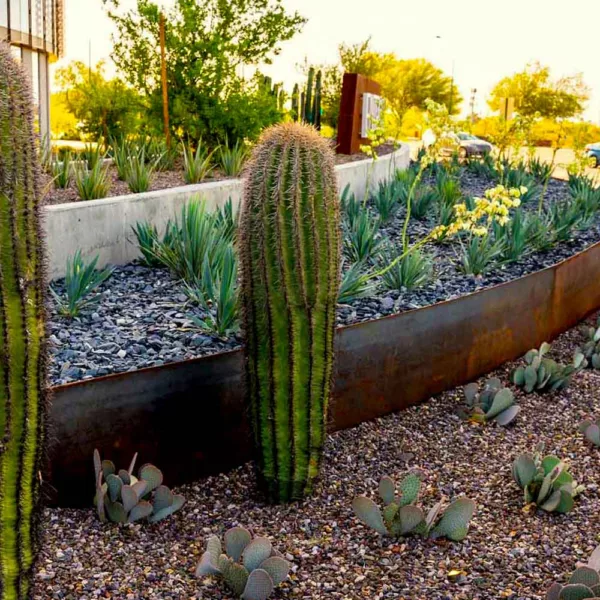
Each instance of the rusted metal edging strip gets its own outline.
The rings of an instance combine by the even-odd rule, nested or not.
[[[477,378],[569,328],[600,307],[600,243],[565,261],[514,281],[436,305],[339,329],[337,336],[337,370],[330,428],[341,429],[396,411],[426,399],[442,391]],[[52,411],[54,442],[51,454],[51,493],[60,505],[87,505],[93,493],[91,458],[94,447],[124,465],[137,450],[142,460],[156,463],[164,472],[169,485],[175,485],[240,465],[252,456],[243,399],[242,352],[238,351],[56,387]]]

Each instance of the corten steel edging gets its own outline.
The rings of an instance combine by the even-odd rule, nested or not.
[[[337,370],[331,416],[331,430],[343,429],[406,407],[486,373],[569,328],[600,307],[600,243],[562,262],[527,276],[450,301],[343,328],[337,332]],[[50,489],[51,497],[61,505],[88,505],[93,491],[91,456],[95,446],[121,464],[127,464],[133,452],[139,451],[141,460],[157,463],[171,486],[239,466],[251,457],[249,430],[243,402],[243,357],[239,350],[183,362],[56,387],[54,391]]]

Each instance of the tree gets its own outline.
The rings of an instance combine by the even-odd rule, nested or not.
[[[278,54],[280,43],[291,38],[306,21],[299,15],[286,13],[280,0],[175,0],[174,6],[166,15],[166,40],[167,74],[172,129],[194,139],[202,137],[218,141],[227,138],[232,142],[241,137],[252,137],[258,134],[256,130],[245,136],[239,121],[249,118],[253,123],[259,123],[265,113],[270,115],[265,124],[272,122],[273,97],[260,92],[254,82],[247,82],[241,74],[245,66],[270,62],[273,55]],[[126,81],[148,97],[150,115],[160,122],[161,114],[161,71],[159,45],[159,7],[151,0],[137,0],[135,10],[122,9],[120,0],[103,0],[118,31],[114,37],[113,60]]]
[[[515,99],[515,108],[522,116],[539,116],[552,119],[573,117],[581,114],[589,97],[589,89],[584,82],[581,73],[555,80],[551,79],[550,68],[539,63],[527,64],[524,70],[504,79],[497,83],[492,92],[488,103],[493,110],[499,110],[501,99],[511,97]]]
[[[104,75],[104,66],[101,61],[92,71],[83,62],[72,62],[67,66],[58,70],[56,74],[56,82],[60,89],[56,101],[61,101],[77,121],[82,132],[94,140],[102,138],[106,140],[136,132],[140,123],[140,116],[143,106],[143,99],[132,89],[119,79],[106,79]]]

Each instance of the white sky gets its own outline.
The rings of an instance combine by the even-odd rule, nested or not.
[[[300,77],[294,66],[307,56],[310,63],[336,62],[338,44],[361,42],[371,34],[373,50],[385,52],[392,51],[402,58],[426,57],[450,75],[454,63],[455,79],[465,100],[463,110],[467,109],[471,88],[478,88],[476,110],[484,115],[487,111],[485,97],[500,78],[522,69],[527,62],[537,60],[550,66],[555,77],[582,71],[586,82],[592,89],[592,97],[585,117],[596,122],[600,122],[600,54],[597,43],[600,20],[600,0],[282,0],[289,10],[296,10],[309,19],[302,32],[283,45],[282,53],[264,71],[289,89]],[[112,26],[103,9],[101,0],[66,0],[66,61],[77,59],[87,62],[91,42],[93,63],[110,57]],[[123,0],[124,4],[133,4],[135,0]],[[168,6],[172,0],[163,0]]]

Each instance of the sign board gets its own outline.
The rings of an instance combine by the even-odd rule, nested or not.
[[[343,79],[342,93],[338,126],[338,134],[336,151],[340,154],[356,154],[360,152],[360,146],[369,142],[366,135],[381,114],[382,106],[381,89],[378,83],[361,75],[350,73],[345,73]]]

